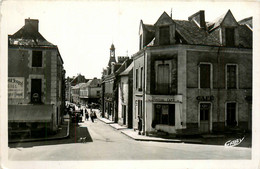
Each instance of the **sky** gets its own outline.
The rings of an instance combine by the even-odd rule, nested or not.
[[[161,0],[147,1],[129,1],[118,0],[104,1],[68,1],[63,1],[59,0],[53,1],[11,1],[3,1],[1,8],[2,20],[1,26],[6,30],[4,36],[7,34],[13,34],[23,26],[26,18],[39,19],[39,32],[44,36],[46,40],[58,46],[59,50],[64,62],[64,68],[66,71],[66,76],[75,76],[79,73],[90,79],[95,77],[100,78],[102,70],[107,66],[109,59],[109,52],[112,42],[115,46],[116,50],[116,56],[131,56],[138,51],[139,41],[139,28],[141,18],[145,24],[154,24],[164,11],[170,15],[171,11],[173,19],[187,20],[188,17],[200,10],[205,10],[205,21],[211,21],[225,13],[230,9],[237,21],[247,17],[258,15],[259,3],[247,2],[231,2],[227,3],[214,1],[191,1],[187,2]]]

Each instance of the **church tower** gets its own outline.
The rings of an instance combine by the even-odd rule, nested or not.
[[[108,66],[111,66],[111,63],[114,63],[112,62],[116,63],[115,54],[115,48],[113,43],[110,48],[110,57],[109,61]]]

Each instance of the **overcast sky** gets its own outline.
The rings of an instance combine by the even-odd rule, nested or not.
[[[25,18],[39,19],[39,32],[50,42],[58,46],[61,55],[64,61],[64,67],[66,71],[66,76],[73,76],[80,73],[87,78],[101,77],[102,69],[107,66],[109,59],[109,48],[113,42],[116,49],[116,56],[123,56],[127,55],[131,57],[134,53],[138,51],[138,35],[140,20],[142,19],[145,24],[154,24],[163,12],[165,11],[170,15],[172,7],[172,15],[173,19],[187,20],[189,16],[200,10],[205,10],[205,15],[206,21],[211,21],[225,13],[230,9],[237,21],[247,17],[255,16],[260,4],[240,2],[223,3],[190,2],[152,1],[117,1],[44,1],[5,1],[2,5],[2,28],[6,29],[7,34],[13,34],[23,26]]]

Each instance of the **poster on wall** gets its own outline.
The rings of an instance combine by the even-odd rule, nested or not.
[[[8,98],[11,99],[19,99],[24,98],[24,77],[8,77]]]

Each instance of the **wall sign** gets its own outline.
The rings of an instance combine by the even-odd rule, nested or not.
[[[213,101],[214,100],[214,96],[198,96],[195,98],[199,101]]]
[[[148,99],[145,101],[152,102],[182,102],[180,100],[173,98],[151,98],[153,99]]]
[[[8,77],[8,98],[15,99],[19,99],[24,98],[24,77]]]

